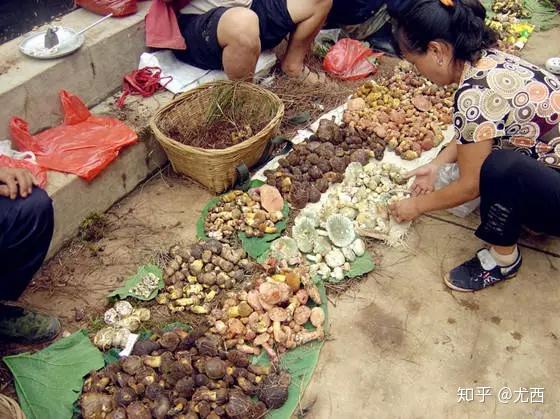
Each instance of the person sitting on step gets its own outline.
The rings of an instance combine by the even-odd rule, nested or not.
[[[59,320],[55,317],[35,312],[7,302],[17,300],[23,292],[45,259],[52,238],[54,222],[52,201],[45,191],[35,186],[36,182],[32,174],[27,169],[21,169],[0,167],[0,267],[0,338],[0,342],[9,342],[27,344],[46,342],[55,339],[62,329]]]
[[[178,18],[179,27],[187,43],[186,51],[174,51],[178,59],[197,67],[209,70],[224,70],[230,80],[251,80],[254,74],[257,61],[262,51],[276,47],[289,35],[288,47],[280,65],[283,72],[288,76],[309,84],[326,83],[326,74],[313,72],[303,63],[315,37],[323,25],[331,7],[333,0],[193,0],[179,11]]]

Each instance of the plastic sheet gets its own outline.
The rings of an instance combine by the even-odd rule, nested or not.
[[[438,174],[435,185],[436,189],[440,189],[448,185],[460,177],[459,168],[457,164],[453,163],[451,164],[446,164],[440,167]],[[478,208],[480,204],[480,198],[476,198],[476,199],[465,203],[459,206],[447,210],[449,212],[459,217],[464,218]]]
[[[92,12],[102,15],[114,14],[112,16],[124,16],[133,14],[137,12],[137,0],[76,0],[76,5],[80,6]]]
[[[378,67],[369,60],[371,60],[382,55],[382,53],[375,53],[369,48],[359,41],[348,38],[345,38],[338,41],[330,50],[324,59],[323,66],[327,72],[340,79],[345,80],[355,80],[362,79],[376,72]]]
[[[110,117],[100,117],[92,115],[80,98],[62,90],[60,96],[64,117],[63,124],[34,135],[29,134],[28,125],[23,119],[15,117],[10,120],[10,131],[13,143],[21,151],[31,151],[36,155],[38,164],[45,168],[75,174],[89,181],[94,178],[117,157],[122,148],[137,141],[137,134],[121,121]]]

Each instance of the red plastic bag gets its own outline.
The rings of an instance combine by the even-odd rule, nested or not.
[[[380,53],[375,53],[369,48],[359,41],[348,38],[345,38],[338,41],[329,51],[325,57],[323,64],[326,71],[334,76],[343,80],[356,80],[364,78],[377,71],[377,66],[369,61],[370,57],[376,58],[384,54]]]
[[[47,182],[47,173],[46,169],[36,164],[31,161],[22,159],[14,159],[4,155],[0,155],[0,167],[17,168],[24,168],[29,170],[37,180],[40,187],[44,188]]]
[[[130,15],[136,13],[138,9],[137,4],[137,0],[76,0],[76,4],[92,12],[102,15],[107,15],[111,13],[116,17]]]
[[[186,42],[180,31],[177,19],[173,5],[162,0],[153,0],[149,10],[145,18],[146,42],[147,47],[183,50],[186,50]]]
[[[137,141],[137,134],[121,121],[110,117],[99,117],[91,114],[83,102],[77,97],[65,91],[61,91],[60,96],[64,117],[64,123],[35,135],[31,135],[28,130],[28,124],[22,119],[15,117],[10,120],[10,132],[14,145],[21,151],[32,151],[36,156],[38,165],[48,169],[75,174],[89,181],[94,178],[117,157],[122,148]]]

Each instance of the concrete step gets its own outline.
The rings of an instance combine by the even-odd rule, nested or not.
[[[31,133],[55,125],[61,118],[58,94],[61,89],[66,89],[81,97],[89,107],[97,105],[120,87],[124,75],[137,67],[140,54],[145,51],[144,18],[150,2],[139,2],[139,13],[123,18],[112,18],[91,29],[85,33],[85,42],[81,49],[69,56],[53,60],[38,60],[21,55],[18,47],[24,36],[15,39],[0,46],[0,138],[8,138],[8,121],[13,116],[18,116],[29,122]],[[56,24],[78,30],[82,29],[97,20],[100,16],[83,9],[79,9],[62,17]]]
[[[123,150],[118,158],[95,179],[89,183],[75,176],[58,172],[49,172],[47,191],[53,199],[55,211],[55,230],[48,257],[55,254],[67,241],[75,236],[82,221],[92,213],[102,213],[130,192],[149,175],[166,163],[167,159],[147,127],[150,118],[157,109],[171,99],[171,94],[163,92],[149,99],[128,98],[126,109],[117,111],[114,105],[117,95],[110,96],[120,90],[123,76],[137,67],[140,55],[145,51],[144,17],[149,7],[150,2],[140,2],[138,14],[123,18],[112,18],[85,33],[85,42],[81,49],[69,56],[54,60],[36,60],[22,55],[18,48],[23,36],[0,46],[0,138],[8,137],[8,124],[11,116],[19,116],[29,123],[31,132],[37,132],[60,123],[61,117],[59,91],[65,89],[79,96],[91,109],[94,114],[104,114],[119,118],[138,132],[140,142]],[[79,30],[98,20],[99,16],[83,9],[79,9],[63,17],[55,24]]]

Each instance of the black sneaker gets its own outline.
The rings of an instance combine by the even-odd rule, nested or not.
[[[492,256],[488,249],[480,249],[474,258],[453,269],[444,279],[445,284],[451,289],[464,292],[474,292],[496,284],[501,281],[515,277],[522,263],[520,252],[515,262],[508,266],[499,266]]]
[[[61,325],[59,321],[56,317],[35,312],[18,306],[2,304],[0,302],[0,341],[25,344],[31,344],[48,342],[56,338],[59,334],[61,330]]]

